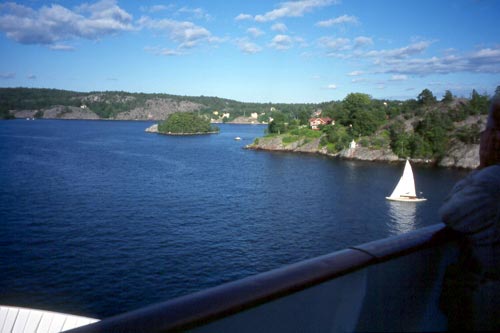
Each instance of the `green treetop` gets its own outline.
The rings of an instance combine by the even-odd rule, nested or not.
[[[210,122],[206,117],[200,116],[195,113],[185,112],[178,112],[172,114],[163,122],[159,124],[158,129],[159,133],[170,134],[201,134],[217,132],[220,130],[217,127],[211,126]]]

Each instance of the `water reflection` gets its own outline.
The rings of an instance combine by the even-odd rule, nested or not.
[[[415,229],[416,214],[417,204],[409,202],[404,202],[386,201],[389,206],[389,213],[390,221],[388,224],[390,234],[400,234],[405,233],[411,231]]]

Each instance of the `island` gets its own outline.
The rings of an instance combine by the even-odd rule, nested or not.
[[[156,126],[154,125],[146,130],[148,132],[154,132],[167,135],[199,135],[219,133],[219,128],[210,124],[210,120],[205,117],[193,112],[177,112],[171,114],[167,119]]]

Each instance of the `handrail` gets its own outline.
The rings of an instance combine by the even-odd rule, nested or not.
[[[93,324],[75,329],[69,332],[164,332],[175,331],[193,328],[291,294],[361,269],[427,248],[438,246],[455,239],[455,234],[448,229],[442,223],[431,226],[401,235],[367,243],[314,258],[219,286],[108,318]]]

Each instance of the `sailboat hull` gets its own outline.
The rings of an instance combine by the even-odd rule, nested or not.
[[[391,197],[386,197],[386,199],[391,201],[408,202],[420,202],[428,200],[425,198],[417,198],[399,197],[395,197],[397,198]]]

